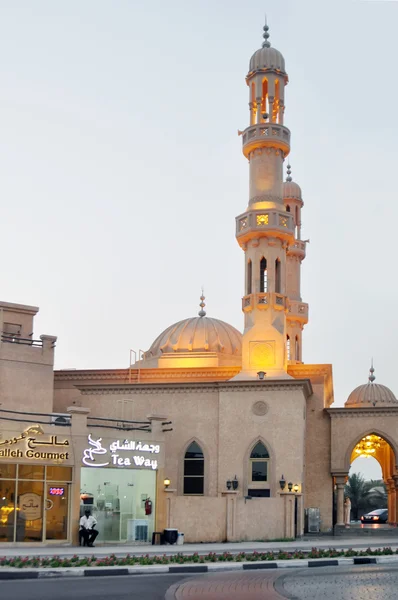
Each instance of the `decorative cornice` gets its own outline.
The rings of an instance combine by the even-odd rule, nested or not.
[[[178,368],[164,369],[160,368],[150,369],[142,369],[88,370],[54,371],[55,382],[62,381],[85,381],[89,380],[98,381],[113,381],[117,380],[129,383],[135,384],[139,382],[158,380],[172,380],[176,381],[180,380],[205,379],[216,381],[230,379],[239,373],[241,369],[241,366],[231,367],[197,368],[192,368],[188,369]]]
[[[286,391],[294,389],[302,389],[307,399],[312,393],[312,389],[310,381],[306,379],[301,380],[297,379],[286,379],[288,380],[248,381],[219,382],[210,383],[206,382],[190,383],[159,383],[114,385],[110,384],[99,385],[97,384],[81,384],[75,386],[81,391],[83,395],[125,395],[172,394],[184,394],[214,392],[245,392],[247,391],[259,393],[270,391]]]
[[[375,416],[380,416],[388,414],[398,415],[398,407],[391,406],[389,407],[384,407],[354,408],[348,408],[343,407],[335,408],[329,408],[325,411],[330,415],[332,419],[337,418],[353,418]]]

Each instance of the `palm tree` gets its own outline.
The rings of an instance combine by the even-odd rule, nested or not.
[[[367,503],[367,499],[369,492],[369,482],[365,480],[362,474],[358,473],[358,474],[355,473],[349,476],[345,488],[345,495],[349,497],[351,501],[351,505],[353,513],[353,519],[358,521],[358,512],[365,507]]]

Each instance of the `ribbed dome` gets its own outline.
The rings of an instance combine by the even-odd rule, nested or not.
[[[249,68],[249,72],[252,72],[258,69],[266,69],[279,71],[285,74],[285,61],[283,55],[276,49],[272,47],[263,47],[255,52],[252,56],[250,60]]]
[[[220,320],[204,316],[199,316],[180,321],[170,326],[159,335],[145,354],[145,358],[150,358],[159,356],[165,353],[205,353],[209,352],[222,353],[226,355],[237,356],[241,356],[242,334],[232,326]]]
[[[384,385],[374,383],[375,378],[373,364],[370,370],[369,382],[358,387],[353,390],[345,403],[345,407],[352,408],[380,407],[389,406],[398,406],[398,401],[392,391]]]
[[[295,199],[302,200],[302,193],[301,189],[299,185],[293,181],[287,181],[283,183],[283,198],[286,199],[294,198]]]

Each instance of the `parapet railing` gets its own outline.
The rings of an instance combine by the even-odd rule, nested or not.
[[[19,334],[15,334],[11,333],[1,332],[1,342],[10,343],[14,343],[22,345],[41,347],[43,346],[43,340],[35,340],[31,338],[22,338]]]

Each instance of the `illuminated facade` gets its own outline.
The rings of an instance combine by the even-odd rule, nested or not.
[[[288,80],[283,54],[271,47],[266,24],[263,46],[251,56],[247,78],[250,102],[249,126],[241,134],[244,154],[250,165],[249,200],[245,211],[236,218],[236,238],[245,255],[243,300],[244,334],[222,320],[207,316],[203,294],[198,315],[167,326],[138,361],[126,369],[53,371],[55,336],[32,337],[35,307],[0,303],[0,497],[0,542],[37,541],[76,541],[78,518],[88,504],[100,523],[100,541],[150,541],[151,533],[171,526],[184,532],[186,542],[210,542],[300,537],[304,530],[304,510],[309,507],[320,508],[322,533],[343,524],[344,486],[351,462],[359,455],[372,455],[380,462],[388,489],[390,523],[397,523],[397,497],[398,403],[393,393],[372,380],[352,392],[344,408],[333,408],[332,365],[303,363],[302,331],[308,320],[308,306],[301,298],[300,270],[307,248],[301,234],[302,191],[292,179],[290,165],[284,182],[283,166],[290,151],[290,132],[285,125],[285,90]],[[338,509],[333,515],[333,493]]]

